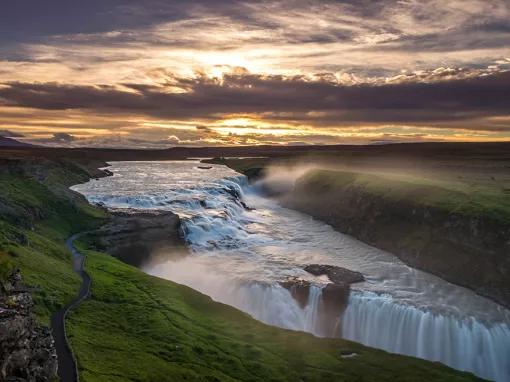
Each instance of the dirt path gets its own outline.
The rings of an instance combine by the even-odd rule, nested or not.
[[[74,245],[75,240],[85,233],[81,233],[71,236],[66,242],[66,247],[72,252],[72,262],[73,270],[81,276],[82,282],[77,296],[67,305],[53,314],[51,318],[51,325],[58,357],[58,376],[62,382],[79,382],[76,360],[67,338],[65,326],[65,320],[68,313],[75,308],[90,295],[91,279],[84,269],[84,265],[85,257],[78,251]]]

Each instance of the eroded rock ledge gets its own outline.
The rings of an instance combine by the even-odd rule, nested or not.
[[[33,315],[33,301],[30,293],[23,283],[19,271],[14,271],[0,288],[0,380],[16,382],[29,381],[38,382],[51,381],[56,378],[57,368],[57,357],[53,338],[49,328],[37,324]]]
[[[176,214],[168,211],[161,211],[147,210],[143,211],[130,209],[116,209],[110,210],[112,217],[111,221],[100,229],[97,233],[96,242],[100,249],[128,264],[140,267],[150,261],[156,261],[160,255],[171,253],[173,254],[186,253],[185,244],[180,231],[181,224],[180,219]]]

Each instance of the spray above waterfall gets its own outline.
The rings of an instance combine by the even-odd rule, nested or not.
[[[259,194],[254,188],[247,185],[245,178],[223,166],[213,166],[209,169],[199,169],[196,161],[180,162],[115,162],[110,169],[116,175],[74,187],[92,202],[111,207],[170,210],[181,216],[184,233],[192,254],[179,260],[147,265],[146,272],[187,285],[209,295],[215,300],[232,305],[269,324],[296,330],[304,330],[320,336],[342,336],[374,347],[442,362],[458,369],[471,371],[483,377],[504,381],[510,379],[510,363],[505,354],[510,354],[510,313],[500,306],[469,291],[426,273],[410,268],[393,256],[357,241],[306,215],[283,208],[274,201]],[[327,264],[361,272],[367,281],[351,285],[352,292],[344,303],[341,294],[325,295],[325,286],[331,282],[325,275],[315,275],[304,270],[309,264]],[[304,166],[282,178],[283,171],[269,172],[267,180],[285,190],[301,172]],[[308,287],[305,298],[283,282],[301,279]]]

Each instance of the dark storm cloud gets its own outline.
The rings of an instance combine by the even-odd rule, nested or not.
[[[362,123],[390,123],[447,124],[495,116],[508,115],[510,108],[510,72],[501,72],[492,75],[427,83],[411,82],[381,85],[368,84],[345,86],[325,81],[311,81],[301,77],[267,76],[248,74],[226,75],[221,82],[203,76],[192,78],[171,78],[172,85],[182,89],[183,93],[170,93],[166,87],[135,84],[123,84],[128,90],[122,90],[109,86],[77,86],[52,83],[11,83],[0,86],[0,97],[4,105],[53,110],[80,109],[116,113],[138,113],[150,116],[178,120],[201,119],[216,119],[229,114],[258,114],[267,119],[295,122],[307,122],[314,126]],[[506,131],[510,130],[507,123],[496,125],[475,127]]]

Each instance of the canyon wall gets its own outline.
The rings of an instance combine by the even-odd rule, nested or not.
[[[392,253],[411,266],[434,274],[453,283],[467,287],[505,306],[510,308],[510,224],[483,214],[478,215],[461,213],[417,202],[410,198],[395,199],[376,193],[362,185],[349,182],[332,183],[321,178],[305,176],[297,181],[292,191],[281,198],[282,204],[310,215],[329,224],[339,231],[350,235],[364,242]],[[421,192],[427,192],[426,188]]]

